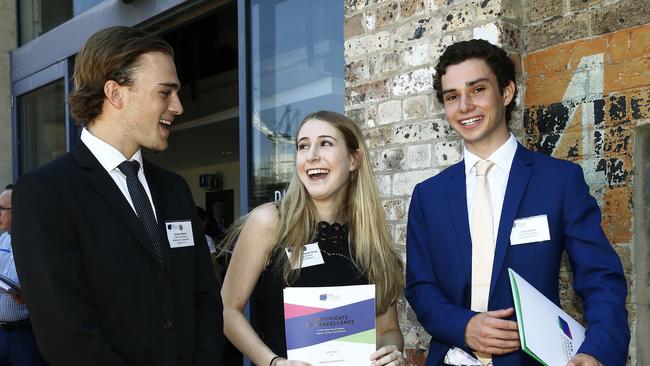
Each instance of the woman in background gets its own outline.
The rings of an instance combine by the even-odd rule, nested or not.
[[[385,216],[360,129],[348,118],[335,112],[321,111],[307,116],[298,128],[296,143],[296,170],[283,199],[278,203],[267,203],[256,208],[233,227],[225,243],[237,241],[222,289],[224,309],[224,333],[237,348],[259,366],[308,365],[303,361],[286,359],[282,289],[288,286],[332,286],[374,284],[376,288],[376,319],[377,351],[368,356],[370,365],[403,365],[403,340],[397,319],[396,302],[403,290],[403,264],[394,251]],[[305,244],[318,242],[324,264],[292,270],[300,265],[300,256],[287,257],[285,249],[289,248],[294,253],[302,253]],[[243,308],[252,295],[253,300],[254,329],[243,314]]]

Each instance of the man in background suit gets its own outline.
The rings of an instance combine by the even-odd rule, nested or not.
[[[600,211],[585,182],[581,168],[577,165],[528,150],[517,143],[507,126],[516,96],[514,65],[503,50],[481,39],[453,44],[447,48],[437,65],[434,86],[438,100],[443,103],[448,121],[464,141],[464,160],[416,186],[414,190],[409,212],[407,242],[407,281],[406,296],[422,325],[432,336],[426,365],[539,365],[521,350],[507,268],[512,268],[556,304],[559,304],[558,282],[561,254],[567,251],[574,276],[574,288],[584,301],[584,317],[588,324],[586,338],[576,356],[566,365],[625,365],[630,336],[625,305],[627,286],[620,261],[600,227]],[[533,237],[527,238],[515,229],[519,223],[534,228]]]
[[[182,177],[142,160],[141,147],[159,151],[166,149],[170,126],[183,110],[178,94],[179,84],[170,46],[158,37],[132,28],[111,27],[92,35],[77,55],[74,72],[75,90],[70,99],[71,111],[76,120],[86,122],[80,140],[68,154],[24,176],[17,182],[13,197],[14,217],[14,247],[18,273],[27,299],[38,344],[46,360],[52,365],[143,365],[217,365],[223,344],[222,327],[222,308],[208,250],[189,189]]]
[[[0,365],[11,366],[43,366],[47,365],[40,354],[31,325],[26,304],[20,291],[12,291],[8,293],[0,293]],[[13,220],[11,203],[12,199],[13,185],[9,184],[0,194],[0,230],[5,232],[0,235],[0,274],[15,283],[19,283],[13,258],[12,242],[11,238]]]

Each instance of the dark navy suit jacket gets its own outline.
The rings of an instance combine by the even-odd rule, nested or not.
[[[512,268],[553,302],[559,304],[558,278],[562,252],[567,251],[574,276],[574,288],[584,301],[584,317],[588,324],[586,339],[579,351],[593,356],[606,366],[625,365],[630,335],[625,304],[627,288],[620,260],[600,228],[601,214],[595,199],[589,193],[581,168],[575,164],[530,151],[519,145],[511,167],[497,235],[488,309],[493,310],[514,307],[507,269]],[[464,334],[467,323],[475,313],[470,310],[471,292],[471,243],[466,196],[466,182],[464,160],[437,175],[417,185],[414,190],[409,212],[407,242],[406,297],[416,313],[419,321],[432,336],[426,366],[440,365],[451,345],[468,350],[464,342]],[[510,245],[510,235],[514,219],[547,214],[551,240],[517,245]],[[540,365],[522,351],[493,357],[494,366],[515,365]]]

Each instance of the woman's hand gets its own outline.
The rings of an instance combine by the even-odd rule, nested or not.
[[[370,365],[375,366],[379,366],[383,365],[388,366],[397,366],[404,365],[404,359],[402,354],[399,350],[395,345],[388,345],[381,348],[375,352],[370,356],[370,360],[374,362]]]
[[[311,366],[311,364],[301,361],[293,360],[289,360],[282,358],[279,359],[273,362],[272,366]]]

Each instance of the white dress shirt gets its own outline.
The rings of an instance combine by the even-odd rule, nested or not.
[[[156,214],[155,206],[144,174],[141,150],[139,148],[131,159],[126,158],[121,152],[111,145],[95,136],[84,127],[81,134],[81,140],[95,157],[111,177],[136,214],[137,214],[127,186],[125,174],[119,170],[118,165],[126,160],[136,160],[141,164],[138,172],[138,178],[145,190],[151,204],[155,216]]]
[[[508,180],[511,167],[518,144],[514,137],[511,133],[509,139],[486,159],[494,163],[494,166],[488,171],[487,178],[490,190],[491,199],[493,214],[493,230],[495,241],[497,237],[500,218],[503,204]],[[471,217],[473,198],[475,192],[476,180],[476,170],[475,163],[482,159],[465,148],[464,152],[466,183],[466,189],[469,223],[471,229],[472,226]]]
[[[488,171],[487,178],[490,190],[493,215],[493,225],[494,241],[497,239],[499,223],[510,171],[518,143],[511,133],[509,139],[486,159],[494,163],[494,166]],[[472,207],[474,195],[476,188],[476,164],[481,158],[464,148],[464,155],[466,182],[466,190],[469,225],[471,230],[472,225],[471,218]],[[470,355],[460,348],[452,347],[446,354],[444,362],[451,365],[474,365],[479,366],[482,364],[472,355]]]

